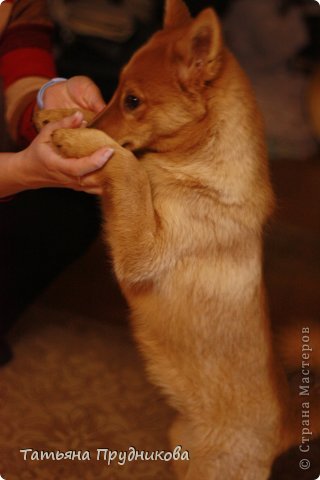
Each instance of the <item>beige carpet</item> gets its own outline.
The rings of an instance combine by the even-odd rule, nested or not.
[[[148,479],[153,478],[167,480],[172,478],[168,463],[163,461],[132,461],[120,466],[115,459],[111,465],[101,457],[97,460],[97,449],[108,449],[114,451],[127,451],[132,446],[138,450],[153,451],[169,450],[166,434],[172,413],[158,393],[147,381],[141,359],[131,339],[130,330],[125,320],[126,310],[111,278],[107,278],[101,246],[96,244],[86,256],[67,270],[55,283],[25,314],[12,336],[15,355],[13,362],[0,371],[0,473],[6,480],[101,479]],[[25,461],[20,450],[28,448],[39,451],[65,451],[72,450],[92,453],[90,461],[31,460],[31,452]]]
[[[120,466],[115,459],[110,467],[104,460],[96,461],[96,449],[127,451],[132,445],[138,450],[152,451],[169,449],[166,434],[173,414],[157,391],[146,379],[142,361],[131,338],[126,307],[110,274],[102,244],[98,241],[86,255],[65,271],[22,317],[11,337],[15,355],[14,360],[0,371],[0,474],[6,480],[130,480],[172,480],[173,476],[168,463],[161,461],[132,461]],[[273,174],[279,201],[274,226],[269,230],[266,269],[272,317],[277,322],[295,315],[319,319],[320,303],[320,263],[319,250],[320,242],[319,201],[320,163],[303,164],[285,162],[279,164]],[[320,441],[312,443],[310,454],[311,468],[305,472],[298,468],[302,456],[298,449],[294,449],[276,462],[271,480],[315,480],[320,473]],[[52,461],[24,460],[20,450],[29,448],[40,451],[91,451],[91,461]]]

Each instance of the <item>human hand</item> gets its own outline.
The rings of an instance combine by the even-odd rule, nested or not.
[[[55,151],[51,143],[51,135],[53,131],[62,128],[74,128],[81,127],[83,117],[81,113],[77,113],[58,122],[53,122],[44,127],[39,134],[30,145],[24,151],[17,153],[17,162],[16,167],[17,180],[22,186],[20,190],[41,188],[44,187],[61,187],[68,188],[98,195],[102,194],[102,187],[98,183],[99,176],[89,175],[103,167],[113,153],[113,149],[106,147],[101,148],[89,156],[80,158],[63,158]]]
[[[106,106],[99,89],[91,79],[85,76],[75,76],[63,82],[59,82],[47,88],[43,95],[44,109],[78,108],[83,108],[98,113]]]

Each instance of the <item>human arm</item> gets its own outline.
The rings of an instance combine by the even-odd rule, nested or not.
[[[7,15],[8,19],[0,31],[0,74],[3,79],[4,91],[6,103],[6,118],[10,135],[21,147],[26,146],[35,137],[36,133],[32,123],[32,118],[36,102],[37,91],[52,78],[57,76],[52,52],[53,48],[51,36],[52,32],[52,24],[47,11],[46,1],[42,0],[18,0],[14,2],[4,4],[10,10]],[[51,86],[45,90],[43,97],[44,108],[83,108],[98,113],[105,105],[98,87],[86,76],[76,76],[64,82]]]
[[[27,145],[36,133],[32,126],[31,120],[37,91],[50,78],[55,76],[56,72],[52,52],[53,47],[51,39],[52,25],[47,10],[45,0],[18,0],[7,5],[11,10],[8,20],[0,37],[0,74],[2,78],[6,105],[6,119],[10,135],[13,139],[21,145]]]
[[[107,147],[101,148],[90,156],[79,158],[63,158],[54,150],[51,144],[51,135],[53,131],[59,128],[76,128],[81,126],[83,117],[79,112],[71,117],[66,118],[61,121],[50,124],[46,126],[27,148],[17,153],[0,153],[0,198],[25,190],[46,187],[63,187],[95,194],[101,194],[102,191],[96,177],[89,174],[98,169],[102,168],[114,151]]]

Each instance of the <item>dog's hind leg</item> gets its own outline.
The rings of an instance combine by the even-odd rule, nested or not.
[[[192,433],[190,429],[188,429],[188,425],[184,418],[179,414],[174,421],[170,429],[170,441],[173,452],[177,446],[181,446],[183,452],[187,451],[189,457],[192,446],[191,444],[192,440]],[[189,465],[189,460],[173,460],[173,466],[176,477],[179,480],[185,480]]]
[[[259,457],[255,456],[252,452],[241,451],[241,445],[239,445],[237,450],[229,452],[217,452],[213,446],[211,454],[206,451],[204,455],[200,453],[199,455],[190,452],[190,460],[188,469],[184,477],[180,477],[186,480],[220,480],[224,479],[233,480],[269,480],[273,460],[273,455],[266,456],[261,452],[259,452]]]
[[[174,462],[174,469],[178,480],[220,480],[224,479],[233,480],[265,480],[269,478],[273,461],[277,453],[277,440],[273,441],[272,436],[262,435],[260,441],[255,430],[223,427],[214,429],[207,427],[197,427],[186,421],[184,417],[180,415],[175,422],[171,430],[171,443],[173,448],[177,445],[182,445],[182,450],[189,450],[190,462],[178,461]]]

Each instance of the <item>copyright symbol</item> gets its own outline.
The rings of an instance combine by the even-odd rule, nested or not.
[[[304,470],[308,470],[309,469],[311,465],[309,460],[307,459],[301,459],[299,463],[300,469]]]

